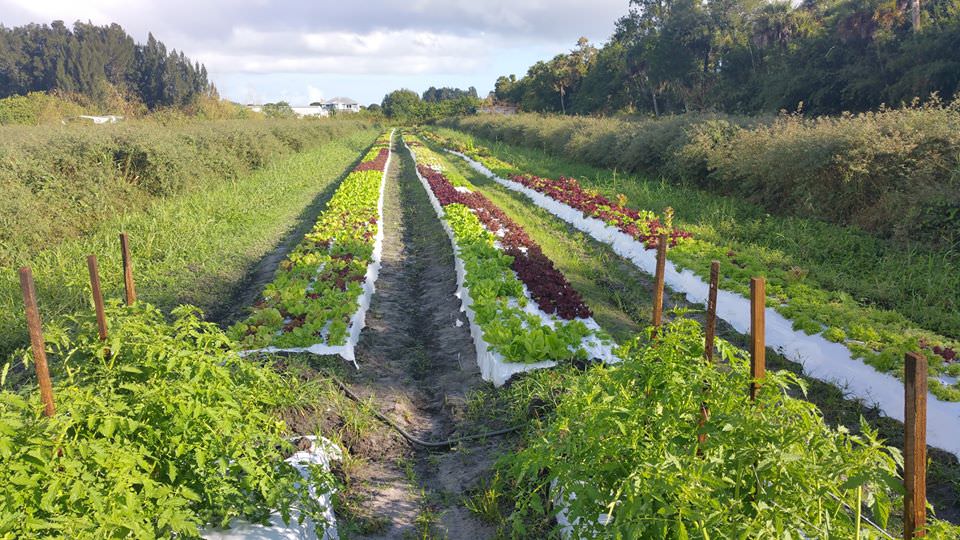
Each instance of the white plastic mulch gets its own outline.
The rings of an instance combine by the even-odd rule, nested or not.
[[[318,343],[308,347],[290,348],[267,347],[262,349],[243,351],[242,354],[250,354],[258,352],[276,352],[309,353],[320,355],[338,355],[356,366],[355,353],[355,348],[359,340],[361,332],[365,326],[365,316],[376,288],[375,283],[378,277],[381,266],[384,233],[383,226],[383,209],[386,179],[392,157],[392,148],[388,147],[388,157],[385,164],[381,181],[377,206],[379,219],[371,260],[368,265],[363,286],[363,290],[357,300],[358,308],[351,318],[348,327],[348,335],[346,341],[343,345],[332,346],[325,343]],[[393,138],[394,129],[391,133],[391,142]]]
[[[304,519],[303,523],[298,523],[298,515],[295,509],[291,514],[291,523],[286,526],[278,512],[270,516],[270,526],[249,523],[239,520],[232,520],[228,529],[212,529],[201,531],[202,538],[209,540],[337,540],[338,536],[330,493],[316,493],[311,487],[311,493],[324,509],[324,522],[318,525],[309,518]],[[285,460],[296,467],[304,479],[308,478],[310,465],[319,466],[326,470],[330,469],[330,460],[341,460],[341,453],[338,447],[325,438],[308,437],[313,443],[311,449],[297,452]]]
[[[457,283],[457,290],[455,294],[462,301],[461,310],[466,314],[475,346],[478,365],[483,379],[491,382],[496,386],[501,386],[515,374],[540,369],[554,367],[557,363],[551,360],[532,363],[515,363],[506,361],[501,354],[493,350],[483,337],[483,330],[475,321],[475,314],[471,307],[473,302],[468,289],[464,284],[466,272],[452,229],[444,218],[445,214],[442,206],[434,194],[427,180],[416,171],[418,178],[423,186],[436,213],[453,246]],[[612,352],[616,346],[613,342],[603,343],[594,337],[588,337],[581,344],[591,358],[600,360],[606,363],[614,363],[620,361]],[[528,301],[523,309],[527,312],[539,317],[544,325],[553,326],[555,317],[540,310],[531,298],[525,285],[524,293]],[[600,330],[599,326],[592,317],[585,319],[576,319],[583,323],[591,330]],[[416,161],[416,153],[407,145],[407,149]]]
[[[901,421],[905,420],[904,383],[892,375],[879,372],[853,356],[846,346],[826,340],[822,335],[809,335],[793,329],[792,322],[770,307],[765,310],[766,342],[789,359],[801,364],[806,375],[838,386],[848,395],[876,405],[884,415]],[[481,164],[461,153],[447,150],[468,162],[473,168],[511,190],[524,194],[537,205],[601,242],[610,245],[617,254],[629,260],[644,272],[654,274],[656,270],[656,253],[628,235],[598,219],[586,216],[580,211],[516,182],[501,178]],[[960,456],[960,402],[943,401],[930,394],[927,400],[927,430],[928,444]],[[717,315],[741,333],[750,333],[750,301],[741,295],[720,289],[718,293]],[[679,271],[668,259],[666,263],[665,283],[672,290],[685,293],[688,301],[694,303],[706,303],[709,285],[690,270]]]

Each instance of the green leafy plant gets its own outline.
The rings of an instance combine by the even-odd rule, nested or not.
[[[285,348],[299,347],[322,343],[335,346],[345,344],[348,335],[349,321],[358,308],[357,299],[362,293],[368,266],[372,260],[375,238],[379,225],[378,201],[390,143],[390,134],[383,134],[375,143],[355,170],[345,178],[310,232],[282,263],[274,280],[265,288],[263,301],[256,305],[251,316],[230,329],[230,335],[248,349],[270,346]]]
[[[511,267],[513,258],[497,247],[497,237],[486,229],[478,217],[464,204],[449,204],[443,207],[443,218],[451,227],[465,270],[464,286],[469,290],[476,323],[482,329],[484,340],[508,362],[531,363],[547,360],[588,359],[583,344],[584,340],[591,337],[599,341],[609,341],[610,337],[603,332],[589,329],[581,320],[564,320],[552,315],[550,324],[545,324],[541,318],[523,309],[527,304],[523,285]],[[417,160],[443,171],[451,171],[450,167],[444,167],[443,160],[412,136],[404,134],[404,138],[414,142]],[[466,179],[460,176],[463,188],[470,185]]]
[[[883,527],[897,526],[889,517],[899,502],[902,487],[897,472],[902,463],[900,452],[884,445],[864,422],[858,435],[828,427],[816,406],[786,394],[801,381],[787,371],[766,374],[756,402],[747,397],[750,381],[748,355],[724,342],[719,344],[723,365],[710,365],[703,360],[703,337],[698,322],[680,317],[668,326],[654,344],[639,338],[620,349],[625,361],[615,366],[594,366],[587,373],[558,378],[557,373],[529,375],[528,379],[553,381],[546,388],[530,382],[514,391],[542,403],[552,403],[545,423],[534,423],[524,448],[503,458],[498,469],[516,503],[508,519],[514,537],[525,538],[531,526],[562,509],[568,512],[574,538],[857,538],[858,514],[866,513]],[[931,529],[937,538],[957,538],[957,528],[933,519]],[[877,532],[861,523],[860,538],[880,538]],[[701,403],[709,409],[709,420],[701,422]]]
[[[107,312],[111,324],[109,342],[100,342],[92,317],[72,319],[69,327],[53,334],[48,346],[55,364],[57,415],[46,418],[36,390],[0,391],[0,537],[195,537],[204,524],[224,525],[237,517],[260,523],[275,509],[288,521],[295,506],[303,517],[322,518],[317,502],[308,494],[308,487],[327,489],[332,478],[316,469],[307,483],[283,458],[294,450],[285,437],[286,428],[275,412],[297,400],[298,388],[267,367],[238,357],[229,338],[213,324],[202,322],[196,309],[186,306],[176,309],[170,322],[154,307],[141,303],[129,308],[113,304]]]
[[[935,396],[948,401],[960,401],[960,389],[956,382],[946,382],[938,377],[960,371],[955,354],[960,348],[960,341],[919,327],[899,311],[883,310],[871,305],[864,305],[848,293],[828,290],[809,279],[805,271],[779,251],[765,250],[741,243],[734,246],[708,226],[696,227],[686,226],[696,234],[670,250],[667,257],[681,269],[689,269],[705,280],[709,278],[711,261],[720,261],[721,288],[749,296],[750,277],[763,276],[767,279],[768,304],[793,322],[794,329],[811,335],[823,332],[826,339],[845,345],[854,357],[859,358],[880,371],[901,375],[904,352],[921,350],[929,360],[930,377],[929,388]],[[430,138],[438,144],[463,152],[503,178],[527,173],[509,163],[493,156],[490,150],[474,143],[467,145],[454,138],[428,132]],[[847,244],[838,251],[827,250],[839,257],[849,256],[844,251],[869,249],[870,244],[859,244],[847,237]],[[833,238],[824,238],[813,229],[811,242],[827,249]],[[735,227],[739,229],[757,229],[757,223],[746,223]],[[671,207],[663,219],[677,220]],[[941,268],[928,268],[926,274],[939,273]],[[614,194],[614,187],[602,186],[610,194]],[[937,309],[937,315],[953,316]],[[584,183],[598,184],[585,178]]]

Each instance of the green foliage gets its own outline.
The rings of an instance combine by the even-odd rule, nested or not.
[[[257,113],[245,106],[222,99],[216,96],[206,95],[198,97],[183,109],[184,113],[189,117],[204,120],[235,120],[256,119],[263,118],[263,113]]]
[[[402,120],[408,119],[415,120],[420,117],[422,109],[422,104],[420,96],[414,91],[406,89],[392,91],[383,98],[381,105],[383,112],[387,117]]]
[[[301,226],[309,229],[312,209],[328,200],[337,182],[378,135],[376,129],[342,130],[336,140],[305,140],[304,153],[269,162],[261,170],[226,181],[201,176],[193,180],[197,185],[188,193],[157,200],[145,210],[133,208],[114,216],[101,218],[83,237],[58,242],[52,239],[34,246],[34,252],[19,250],[12,261],[3,265],[0,283],[0,369],[15,348],[27,342],[20,289],[15,268],[20,265],[31,265],[35,277],[39,302],[45,325],[77,311],[90,311],[89,282],[84,257],[92,252],[99,257],[104,294],[108,297],[121,297],[123,289],[117,233],[123,230],[130,235],[138,297],[168,310],[182,303],[197,304],[219,321],[238,316],[237,292],[264,279],[257,263],[279,247],[290,230]],[[300,123],[300,131],[291,131],[291,142],[312,134]],[[43,215],[42,207],[35,206],[38,215]],[[259,122],[268,127],[272,122]]]
[[[960,335],[960,311],[956,310],[955,295],[943,293],[947,290],[960,290],[958,275],[943,271],[956,263],[951,255],[919,250],[905,261],[901,245],[884,242],[861,232],[810,220],[773,218],[745,205],[660,183],[656,195],[648,182],[612,178],[601,180],[599,170],[580,177],[584,186],[594,186],[611,198],[625,192],[634,205],[654,199],[675,206],[683,220],[678,226],[693,233],[694,238],[670,250],[667,257],[681,268],[689,269],[707,281],[712,260],[720,261],[721,287],[748,297],[750,277],[765,276],[770,305],[793,322],[794,329],[811,334],[826,332],[823,337],[845,345],[855,357],[860,358],[880,371],[901,375],[904,352],[921,350],[930,359],[930,389],[933,394],[948,401],[960,401],[960,390],[955,383],[941,382],[939,375],[951,376],[956,369],[937,349],[960,349],[956,336]],[[516,174],[570,175],[571,165],[549,156],[532,169],[519,167],[494,157],[490,150],[471,143],[451,143],[501,176]],[[897,310],[880,309],[886,302],[897,306]],[[923,287],[926,297],[918,298],[917,290]],[[510,158],[522,158],[514,152]]]
[[[82,114],[84,111],[82,107],[70,101],[41,92],[31,92],[23,96],[15,95],[0,99],[0,126],[7,125],[34,125],[58,123],[65,118]]]
[[[436,103],[444,101],[456,100],[462,98],[480,99],[479,98],[476,88],[471,86],[466,90],[462,90],[458,88],[452,88],[448,87],[436,88],[432,86],[422,94],[422,101],[429,103]]]
[[[750,130],[733,130],[729,137],[714,144],[690,143],[701,147],[710,173],[704,179],[708,186],[722,192],[740,195],[775,212],[799,215],[813,215],[835,223],[850,224],[883,236],[900,239],[919,238],[946,246],[960,244],[960,230],[955,226],[960,200],[960,101],[944,107],[936,101],[924,106],[829,118],[806,119],[799,116],[782,116],[770,125],[762,125]]]
[[[954,0],[935,0],[921,3],[922,29],[913,28],[906,4],[877,0],[832,0],[817,2],[704,1],[680,0],[630,0],[630,11],[616,22],[614,34],[598,52],[582,38],[574,50],[531,65],[524,76],[500,76],[496,82],[494,95],[497,100],[520,105],[524,111],[541,112],[677,114],[692,111],[721,111],[729,113],[755,113],[802,108],[820,114],[868,111],[886,104],[902,104],[937,93],[948,98],[960,90],[960,64],[953,53],[960,44],[960,13]]]
[[[287,102],[282,101],[275,103],[267,103],[262,106],[262,111],[268,118],[281,119],[291,119],[296,117],[295,113]]]
[[[224,525],[235,517],[262,522],[274,508],[289,520],[293,504],[307,515],[319,516],[321,510],[308,493],[308,486],[328,485],[333,479],[315,470],[308,484],[283,458],[294,450],[284,437],[287,429],[274,413],[298,399],[299,385],[230,351],[233,345],[215,325],[201,322],[193,308],[184,306],[174,311],[171,323],[157,309],[142,303],[133,308],[110,306],[110,341],[99,342],[93,316],[72,319],[69,331],[49,332],[58,412],[52,419],[43,416],[38,392],[32,387],[20,393],[0,391],[0,537],[194,537],[202,524]]]
[[[444,123],[489,139],[536,148],[602,167],[664,178],[675,183],[689,183],[721,194],[738,196],[781,214],[809,216],[844,225],[851,225],[906,244],[918,240],[948,248],[960,242],[960,231],[952,224],[960,209],[960,101],[945,105],[935,100],[924,105],[862,114],[808,119],[798,115],[784,115],[768,122],[713,115],[683,115],[654,120],[628,120],[525,115],[509,116],[486,115],[448,120]]]
[[[380,189],[385,173],[385,158],[377,163],[381,170],[354,170],[344,179],[309,233],[281,264],[275,279],[264,289],[264,300],[258,303],[250,317],[232,327],[229,334],[245,348],[256,349],[272,346],[284,348],[304,347],[320,343],[332,346],[342,345],[347,341],[350,319],[358,309],[357,298],[362,294],[368,266],[372,261],[373,250],[380,219],[378,208]],[[392,144],[388,133],[379,138],[361,162],[361,166],[371,163]]]
[[[137,100],[152,108],[187,105],[197,97],[216,92],[208,80],[206,68],[191,61],[182,52],[170,51],[150,33],[146,44],[137,44],[119,25],[99,26],[77,21],[71,30],[60,21],[54,21],[50,26],[35,24],[12,28],[0,27],[0,97],[39,91],[59,91],[72,94],[80,94],[102,104],[110,103],[113,87],[135,95]]]
[[[385,96],[381,105],[382,112],[390,119],[410,124],[417,124],[449,117],[475,113],[480,103],[475,91],[471,92],[453,89],[436,89],[431,87],[426,93],[423,101],[415,91],[405,89],[393,91]]]
[[[0,128],[0,191],[5,195],[0,202],[0,265],[9,265],[61,240],[88,232],[98,224],[119,214],[143,209],[159,200],[246,175],[278,158],[323,144],[365,127],[365,122],[354,120],[318,123],[282,122],[188,122],[160,126],[152,122],[136,122],[122,125],[72,126],[54,128],[9,126]]]
[[[461,204],[451,204],[443,207],[443,219],[448,223],[453,232],[459,256],[463,262],[465,271],[464,285],[469,291],[476,323],[483,330],[483,339],[508,362],[533,363],[547,360],[588,359],[582,343],[587,337],[598,341],[609,341],[610,337],[604,332],[591,330],[579,320],[566,321],[552,315],[552,326],[544,323],[540,317],[524,310],[528,300],[523,293],[523,285],[511,267],[512,258],[495,246],[496,237],[486,229],[479,219],[468,207]],[[453,170],[444,159],[425,146],[414,136],[405,133],[404,139],[414,141],[417,161],[443,170],[445,175]],[[450,183],[473,189],[467,180],[454,171]]]
[[[573,538],[855,538],[858,491],[863,495],[864,509],[885,528],[896,524],[887,517],[900,504],[899,451],[885,446],[865,423],[857,435],[828,427],[814,404],[787,396],[787,389],[800,383],[791,373],[767,373],[756,403],[748,399],[749,362],[746,354],[721,341],[722,367],[703,361],[703,338],[698,322],[681,318],[670,324],[654,344],[637,340],[622,349],[624,363],[614,366],[598,366],[575,376],[535,373],[511,391],[523,401],[536,400],[550,412],[543,424],[535,423],[524,448],[503,458],[499,468],[505,497],[515,499],[509,521],[513,538],[530,538],[530,528],[564,506],[575,527]],[[935,537],[956,538],[957,530],[948,524],[934,521]],[[700,427],[700,405],[709,408],[709,420]],[[863,525],[861,538],[879,538],[876,532]],[[597,523],[601,515],[610,519],[605,526]],[[698,445],[698,434],[708,437]]]

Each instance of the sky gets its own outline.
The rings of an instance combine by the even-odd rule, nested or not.
[[[379,103],[387,92],[402,87],[421,92],[431,86],[476,87],[482,97],[491,90],[499,74],[523,75],[531,64],[573,48],[580,35],[600,44],[613,32],[614,21],[628,11],[628,0],[353,0],[347,1],[235,0],[0,0],[0,23],[8,27],[31,23],[88,21],[98,24],[120,23],[138,42],[145,42],[149,31],[167,45],[204,64],[222,97],[243,103],[262,103],[284,100],[296,106],[337,96],[351,97],[362,104]]]

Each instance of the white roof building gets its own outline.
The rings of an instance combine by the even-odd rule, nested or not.
[[[323,117],[329,116],[328,110],[321,106],[295,106],[291,108],[298,117],[314,116]]]
[[[354,100],[346,97],[335,97],[322,102],[322,107],[329,111],[346,112],[360,112],[360,104]]]

